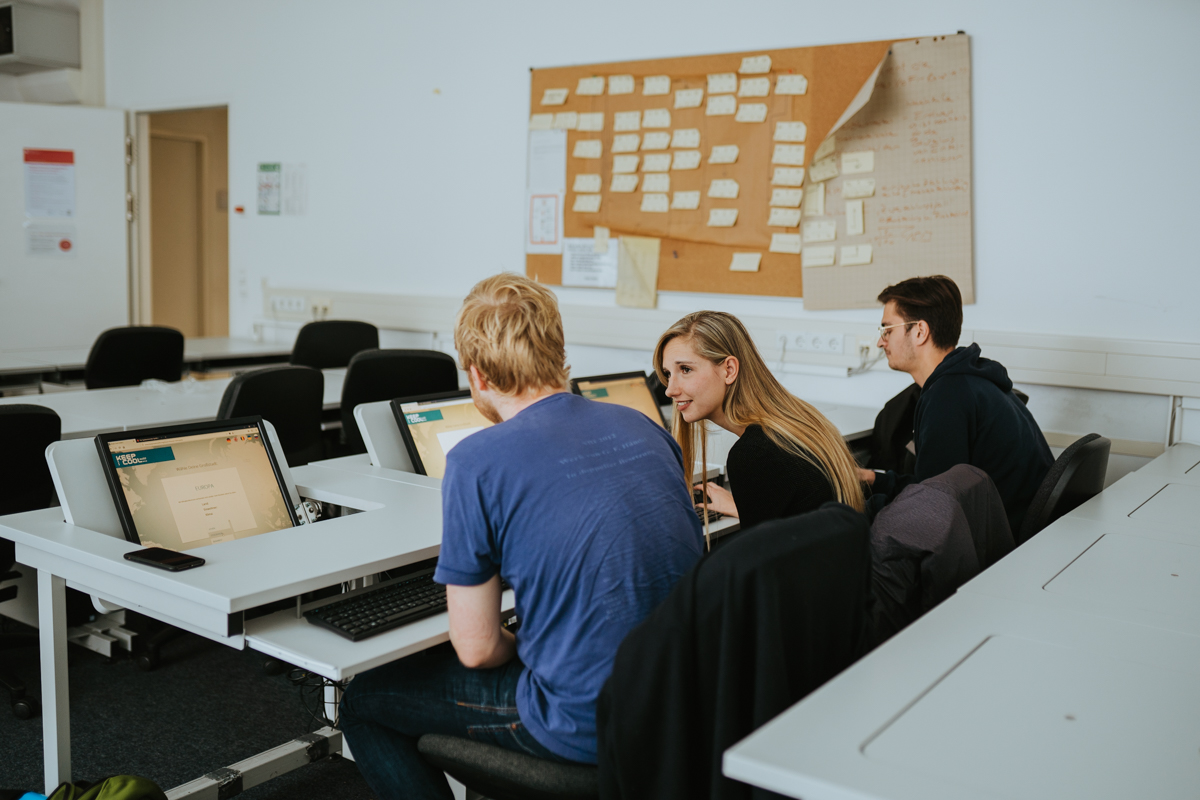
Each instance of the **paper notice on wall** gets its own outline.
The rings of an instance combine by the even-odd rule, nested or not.
[[[286,215],[307,215],[308,204],[307,165],[302,163],[293,163],[283,165],[281,188],[282,213]]]
[[[657,282],[659,266],[659,257],[661,241],[657,238],[634,236],[623,236],[619,238],[618,255],[618,271],[616,291],[616,301],[619,306],[641,308],[655,308],[657,303]]]
[[[26,247],[26,254],[32,256],[62,257],[75,255],[75,225],[71,222],[28,222],[24,223]]]
[[[554,254],[562,252],[563,210],[564,193],[528,191],[527,198],[526,253]],[[596,197],[600,195],[590,195]]]
[[[555,254],[562,253],[566,184],[567,136],[565,129],[530,131],[528,135],[525,252],[537,254]]]
[[[257,214],[262,215],[280,215],[282,208],[282,163],[259,163],[257,169]]]
[[[25,210],[26,216],[35,218],[56,217],[75,218],[75,178],[74,151],[24,148]]]
[[[592,238],[565,238],[563,242],[562,279],[562,286],[601,288],[614,288],[617,283],[618,248],[608,245],[607,229],[602,229],[605,231],[603,252],[598,246],[599,236]]]
[[[529,132],[528,139],[527,168],[527,188],[557,192],[566,191],[566,170],[567,134],[565,130],[537,130]]]

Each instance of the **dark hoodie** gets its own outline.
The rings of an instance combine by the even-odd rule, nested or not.
[[[940,474],[958,464],[968,464],[984,470],[994,482],[1003,501],[1012,531],[1019,531],[1027,508],[1054,460],[1040,428],[1024,404],[1012,392],[1013,384],[1001,363],[981,357],[978,344],[958,348],[946,356],[925,382],[915,409],[913,442],[916,450],[915,474],[898,478],[891,472],[877,481],[876,490],[890,495],[912,482],[919,482]]]

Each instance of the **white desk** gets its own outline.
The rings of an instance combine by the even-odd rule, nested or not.
[[[286,361],[291,353],[291,346],[284,347],[278,344],[260,342],[253,340],[228,337],[197,337],[185,339],[184,363],[190,365],[200,363],[246,363],[269,359],[277,361]]]
[[[851,442],[872,435],[875,419],[881,408],[823,403],[813,403],[812,405],[832,422],[847,442]]]
[[[28,403],[52,408],[62,419],[62,439],[90,437],[100,432],[203,421],[215,418],[223,393],[233,378],[200,381],[188,379],[179,382],[159,384],[153,387],[143,386],[57,392],[46,394],[0,397],[0,404]],[[323,370],[325,378],[323,403],[326,410],[339,408],[346,369]]]
[[[65,523],[58,508],[0,517],[0,536],[15,541],[17,561],[37,569],[41,649],[43,720],[47,790],[70,778],[70,742],[64,587],[69,586],[233,647],[257,649],[336,680],[448,639],[448,622],[445,613],[355,644],[297,617],[292,609],[242,623],[242,612],[267,603],[436,556],[441,538],[440,495],[433,487],[353,476],[354,485],[345,484],[339,494],[325,494],[366,512],[202,548],[206,566],[176,574],[132,564],[121,557],[136,546],[121,539]],[[506,594],[506,608],[512,608],[512,595]],[[308,495],[300,479],[300,495]]]
[[[827,798],[1076,797],[1195,797],[1200,780],[1200,527],[1174,504],[1162,515],[1139,520],[1138,509],[1187,469],[1200,448],[1175,448],[1049,527],[963,587],[951,598],[829,683],[726,753],[726,775],[804,800]],[[1170,501],[1187,509],[1194,495],[1182,492]]]

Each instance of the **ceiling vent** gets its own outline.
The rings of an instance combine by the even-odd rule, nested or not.
[[[20,2],[0,2],[0,72],[17,75],[44,70],[80,67],[80,26],[78,12]]]

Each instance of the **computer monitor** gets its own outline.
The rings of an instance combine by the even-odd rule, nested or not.
[[[126,538],[135,543],[182,551],[295,526],[299,523],[261,417],[242,418],[102,434],[95,438],[102,464]]]
[[[619,404],[640,411],[663,427],[667,427],[655,400],[649,377],[643,372],[630,372],[618,374],[571,379],[571,387],[573,392],[586,398],[602,402]]]
[[[419,474],[443,478],[446,466],[446,456],[451,449],[468,436],[492,425],[475,406],[468,389],[453,392],[394,399],[391,405],[415,471]]]

